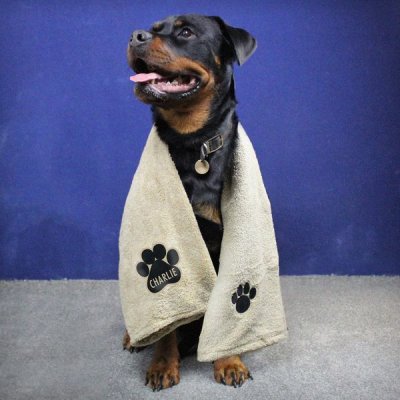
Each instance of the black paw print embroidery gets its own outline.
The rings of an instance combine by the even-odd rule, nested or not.
[[[256,287],[250,288],[250,284],[248,282],[243,285],[242,284],[238,286],[237,290],[233,293],[232,298],[232,303],[237,306],[236,307],[236,311],[239,313],[243,313],[249,309],[250,305],[250,300],[254,299],[256,295]]]
[[[179,261],[179,257],[177,251],[173,249],[169,250],[167,254],[165,248],[162,244],[158,244],[153,247],[153,250],[149,249],[145,249],[142,253],[143,262],[139,262],[136,267],[139,274],[144,277],[148,277],[147,284],[148,289],[153,293],[156,293],[160,291],[168,284],[178,282],[181,277],[181,273],[179,269],[176,265]],[[168,263],[163,260],[166,255]]]

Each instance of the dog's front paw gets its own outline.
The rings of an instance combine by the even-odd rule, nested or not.
[[[122,342],[123,346],[123,349],[126,350],[130,351],[131,353],[135,351],[135,348],[131,345],[130,341],[130,337],[128,332],[126,329],[125,331]]]
[[[239,356],[230,356],[232,357],[218,359],[214,363],[214,376],[216,381],[225,385],[230,385],[235,387],[240,387],[245,381],[249,379],[253,379],[249,371],[245,365],[241,360]]]
[[[137,353],[141,351],[147,347],[148,346],[139,347],[135,347],[131,345],[129,333],[126,329],[125,331],[122,342],[124,351],[125,350],[127,350],[131,353],[135,352]]]
[[[175,359],[167,359],[164,357],[160,357],[153,361],[148,370],[146,376],[146,380],[145,385],[149,384],[153,391],[158,391],[174,386],[180,382],[179,365],[179,360]]]

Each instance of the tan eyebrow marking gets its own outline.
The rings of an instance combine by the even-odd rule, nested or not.
[[[183,26],[184,24],[185,23],[181,20],[177,20],[176,22],[175,20],[174,27],[178,28]]]
[[[152,27],[152,30],[156,32],[160,31],[163,27],[164,24],[160,22],[155,23]]]

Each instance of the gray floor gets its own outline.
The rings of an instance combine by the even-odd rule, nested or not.
[[[237,389],[216,384],[213,379],[211,363],[198,363],[193,357],[183,361],[181,372],[181,383],[176,387],[156,393],[143,386],[145,370],[152,352],[147,350],[135,355],[121,350],[121,340],[124,329],[119,303],[117,281],[30,281],[0,282],[0,399],[74,399],[175,399],[322,399],[400,399],[400,277],[282,277],[282,287],[289,328],[289,339],[283,343],[243,356],[253,374],[254,380]]]

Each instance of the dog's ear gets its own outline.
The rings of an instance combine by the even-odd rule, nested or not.
[[[243,29],[230,26],[225,23],[220,17],[214,16],[215,17],[210,17],[218,23],[220,27],[222,33],[224,37],[234,54],[234,58],[238,63],[240,65],[244,64],[254,52],[257,47],[257,42],[253,36]]]

